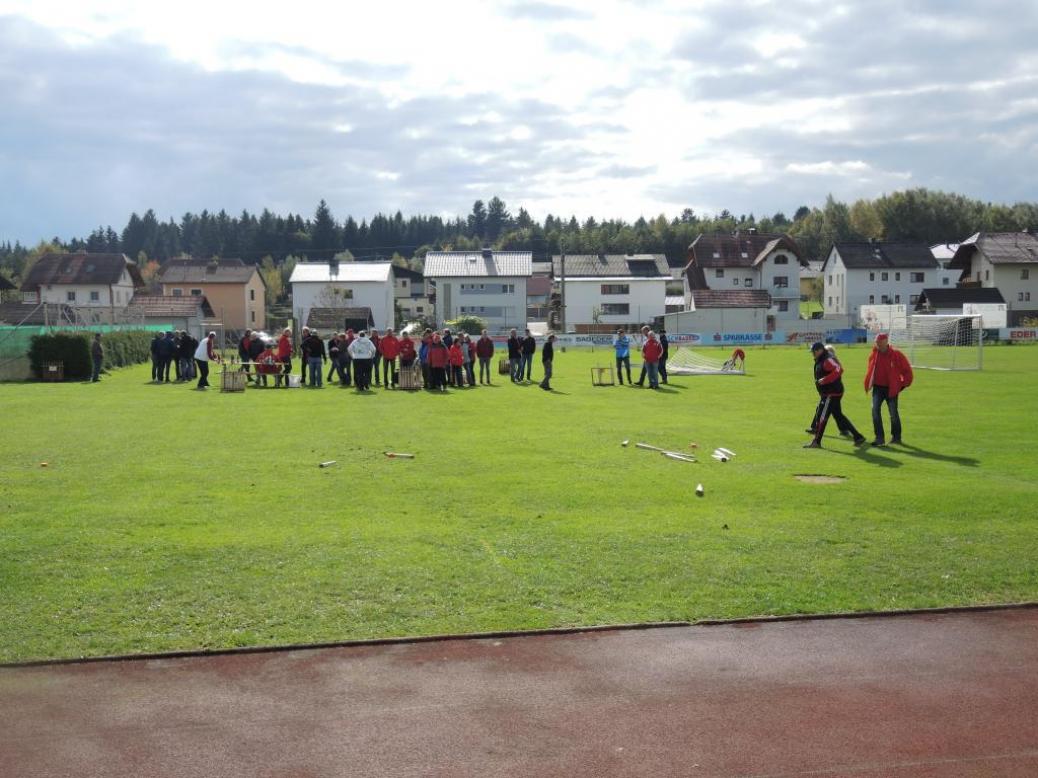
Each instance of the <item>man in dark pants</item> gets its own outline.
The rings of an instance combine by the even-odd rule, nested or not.
[[[160,353],[162,346],[163,333],[156,333],[150,344],[150,352],[152,363],[152,371],[151,378],[152,382],[157,382],[161,381],[161,357]]]
[[[542,352],[542,364],[544,375],[543,381],[539,384],[541,388],[547,391],[551,391],[550,380],[553,373],[553,343],[555,338],[554,334],[549,334],[543,347]]]
[[[243,336],[239,341],[237,347],[239,361],[242,365],[242,368],[246,374],[247,380],[251,382],[253,377],[250,374],[248,363],[250,359],[249,354],[249,349],[252,333],[250,329],[246,329]]]
[[[98,382],[103,363],[104,353],[101,341],[102,336],[101,333],[96,333],[93,341],[91,345],[91,353],[93,369],[91,379],[92,382]]]
[[[510,378],[513,383],[517,383],[521,382],[522,376],[522,360],[521,343],[517,334],[517,330],[513,328],[510,333],[507,343],[510,369]]]
[[[830,416],[835,418],[853,435],[855,447],[863,445],[866,439],[843,414],[841,404],[844,388],[842,381],[842,366],[828,354],[823,343],[815,342],[811,349],[814,360],[814,382],[819,395],[820,414],[813,439],[803,448],[821,448],[821,440]]]
[[[524,337],[521,342],[522,370],[525,370],[525,381],[532,381],[532,366],[534,354],[536,351],[536,342],[529,329],[526,329]],[[524,378],[521,373],[520,379]]]
[[[872,414],[875,437],[872,446],[886,446],[881,410],[884,403],[887,405],[891,422],[891,444],[901,444],[901,422],[898,409],[898,398],[901,392],[912,384],[914,375],[910,364],[903,353],[889,345],[888,334],[881,333],[876,336],[874,346],[869,358],[864,383],[866,393],[872,389]]]
[[[661,383],[667,384],[668,378],[666,368],[666,364],[669,354],[669,343],[665,329],[661,326],[658,332],[658,339],[662,350],[662,354],[659,361],[658,366],[659,375]]]

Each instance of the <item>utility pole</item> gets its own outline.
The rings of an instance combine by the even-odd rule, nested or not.
[[[566,334],[567,330],[566,325],[566,307],[565,284],[565,265],[566,259],[563,241],[560,241],[560,329],[562,334]]]

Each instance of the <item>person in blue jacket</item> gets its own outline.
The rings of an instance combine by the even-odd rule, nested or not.
[[[613,340],[613,346],[615,351],[616,367],[618,379],[621,386],[624,382],[623,377],[623,368],[626,368],[627,380],[628,384],[632,383],[630,368],[630,339],[623,328],[619,328]]]

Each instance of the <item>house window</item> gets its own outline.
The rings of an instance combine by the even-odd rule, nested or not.
[[[875,304],[875,295],[869,295],[869,303],[870,305]]]
[[[193,296],[202,296],[202,290],[200,289],[191,289],[189,293]]]
[[[781,300],[777,302],[777,310],[780,312],[788,312],[788,300]]]
[[[1023,300],[1024,302],[1024,293],[1022,292],[1018,292],[1018,301],[1022,302]]]
[[[423,313],[424,309],[423,306],[419,305],[415,307],[416,312],[419,313]]]
[[[716,269],[715,270],[715,278],[723,278],[724,276],[724,272],[723,268],[718,268]]]
[[[250,311],[250,322],[255,323],[255,311]]]
[[[90,300],[93,302],[98,302],[100,299],[100,295],[98,291],[90,291]]]
[[[832,300],[832,296],[828,297],[828,305],[831,307],[833,305]]]
[[[628,295],[630,292],[629,284],[601,284],[601,295]]]
[[[254,288],[249,290],[250,296],[250,301],[255,301],[255,292]]]
[[[775,276],[773,280],[775,287],[780,288],[788,288],[788,276]]]
[[[752,288],[752,279],[747,277],[744,281],[744,287],[747,288]]]
[[[875,273],[870,271],[869,276],[869,281],[874,283],[875,279]]]
[[[626,303],[603,303],[601,307],[601,313],[604,315],[629,315],[630,306]]]
[[[1029,269],[1024,268],[1026,269],[1021,269],[1020,279],[1023,280],[1028,280],[1029,278]]]
[[[887,305],[890,304],[890,299],[889,295],[882,295],[881,300],[881,304]]]
[[[1031,294],[1029,291],[1024,293],[1025,299],[1028,303],[1031,299]]]
[[[76,300],[76,292],[74,291],[67,291],[67,302],[75,302]]]
[[[896,294],[894,298],[894,300],[895,304],[899,304],[901,299],[899,294]]]
[[[895,275],[895,281],[900,281],[901,279],[901,274],[900,272],[896,272]]]
[[[925,283],[925,274],[921,272],[912,272],[910,275],[910,281],[913,283]]]
[[[984,280],[989,282],[990,278],[990,271],[989,269],[985,269],[984,274]]]
[[[910,302],[912,305],[916,305],[919,301],[920,295],[910,295]]]
[[[175,297],[181,297],[182,295],[182,289],[178,288],[173,288],[172,291],[172,296]]]
[[[739,285],[739,279],[737,278],[733,278],[733,286],[738,287]]]
[[[776,265],[783,264],[781,265],[788,264],[788,258],[784,255],[775,255],[774,262]]]
[[[402,279],[401,282],[402,287],[406,289],[408,285],[408,283],[407,279]]]
[[[833,283],[833,277],[830,273],[830,275],[828,275],[828,281],[829,285],[832,285]]]
[[[942,285],[945,286],[949,286],[950,284],[950,280],[947,276],[942,279]]]
[[[881,275],[881,281],[888,281],[889,279],[889,273],[887,272],[882,272]]]

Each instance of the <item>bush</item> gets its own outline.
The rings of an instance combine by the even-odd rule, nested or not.
[[[487,329],[487,323],[479,317],[466,315],[460,316],[454,320],[445,322],[445,326],[450,328],[453,331],[459,331],[468,333],[470,335],[480,335],[483,329]]]
[[[88,340],[79,333],[57,333],[47,335],[39,335],[32,337],[28,354],[31,367],[37,378],[42,378],[44,373],[44,364],[58,362],[63,363],[64,378],[90,378],[92,367]]]
[[[40,379],[43,375],[43,364],[62,361],[65,379],[83,379],[91,377],[92,361],[90,354],[90,345],[95,333],[91,331],[76,332],[63,332],[33,336],[28,354],[33,372]],[[155,333],[141,330],[104,333],[101,338],[105,354],[104,369],[128,366],[150,360],[150,343]]]

